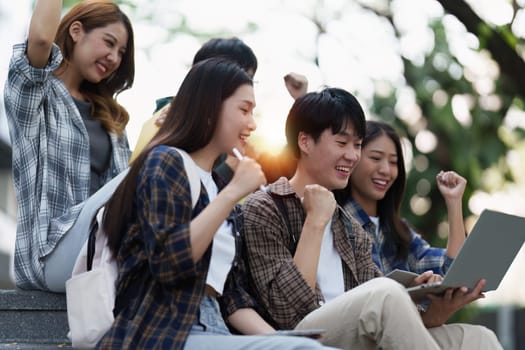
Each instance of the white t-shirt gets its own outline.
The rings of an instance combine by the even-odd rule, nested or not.
[[[333,235],[331,228],[332,221],[330,220],[325,229],[323,236],[317,272],[317,282],[326,301],[328,301],[344,293],[344,278],[341,258],[339,254],[335,249]]]
[[[235,239],[232,233],[232,229],[231,224],[226,221],[224,221],[219,228],[213,239],[213,243],[210,263],[206,283],[213,288],[217,293],[222,294],[225,282],[233,262],[235,254]],[[199,174],[202,182],[208,194],[210,202],[216,198],[218,191],[217,186],[213,180],[211,173],[205,171],[198,167]]]

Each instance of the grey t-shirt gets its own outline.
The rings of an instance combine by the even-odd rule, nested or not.
[[[89,136],[90,154],[91,173],[90,190],[90,195],[97,191],[102,185],[102,174],[108,169],[111,153],[111,141],[109,135],[100,122],[100,121],[92,119],[90,116],[91,108],[91,103],[75,99],[73,99],[81,115],[87,130]]]

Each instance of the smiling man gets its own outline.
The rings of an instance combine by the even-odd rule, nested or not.
[[[495,337],[493,333],[472,325],[448,325],[427,329],[416,307],[402,285],[381,275],[371,258],[371,241],[357,222],[336,205],[332,190],[344,188],[361,155],[361,143],[366,130],[363,110],[354,96],[342,89],[328,88],[320,92],[310,93],[296,100],[287,118],[286,131],[288,146],[298,160],[295,173],[289,180],[281,178],[269,186],[267,192],[259,191],[249,196],[243,206],[244,232],[249,270],[260,305],[267,311],[269,320],[278,328],[291,329],[321,328],[327,330],[321,339],[324,344],[345,349],[489,349]],[[431,272],[417,277],[419,284],[432,276]],[[472,293],[482,293],[480,288]]]

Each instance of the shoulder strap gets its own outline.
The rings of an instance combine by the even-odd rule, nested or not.
[[[97,212],[95,212],[89,229],[89,235],[87,245],[87,257],[86,262],[87,272],[92,269],[93,260],[97,252],[95,251],[96,237],[99,227],[99,222],[101,222],[101,216],[97,221],[97,213],[103,210],[104,205],[130,170],[127,168],[104,186],[105,190],[104,192],[106,196],[102,199],[99,207],[97,207]],[[190,185],[190,189],[192,201],[192,207],[194,208],[199,198],[201,186],[200,177],[195,163],[189,155],[188,153],[181,149],[174,147],[182,157]]]
[[[102,213],[104,206],[111,197],[117,188],[129,172],[129,167],[128,167],[112,179],[91,196],[89,200],[93,203],[89,207],[90,212],[86,213],[92,218],[91,223],[88,229],[89,234],[87,243],[86,264],[87,271],[91,271],[93,261],[95,254],[96,237],[99,227],[99,222],[101,222],[101,217],[98,213]]]
[[[294,255],[296,250],[297,245],[297,241],[296,236],[291,226],[290,220],[287,209],[282,197],[270,191],[269,193],[271,197],[276,205],[286,225],[288,231],[292,238],[292,242],[290,246],[288,247],[293,256]]]
[[[176,149],[182,157],[190,185],[191,196],[192,200],[192,207],[194,208],[199,198],[201,189],[201,185],[200,176],[197,169],[197,166],[193,160],[187,152],[181,149],[174,147],[175,151]]]

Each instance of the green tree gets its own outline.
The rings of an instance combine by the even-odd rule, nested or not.
[[[446,243],[436,233],[440,231],[446,233],[446,211],[443,201],[435,183],[435,176],[441,170],[454,169],[468,179],[468,183],[464,199],[464,216],[472,214],[467,203],[476,189],[495,190],[486,180],[488,172],[497,172],[500,179],[499,186],[516,181],[516,176],[506,158],[509,151],[521,146],[519,141],[523,139],[523,129],[504,126],[504,119],[512,108],[523,110],[525,94],[525,62],[523,58],[523,39],[518,38],[512,31],[517,12],[524,9],[516,1],[512,2],[514,10],[512,21],[502,27],[494,27],[477,15],[464,0],[438,0],[443,9],[442,15],[428,23],[434,38],[432,49],[425,53],[423,61],[414,61],[402,55],[404,83],[392,85],[389,94],[377,91],[370,103],[369,109],[373,116],[393,123],[408,140],[414,160],[408,166],[409,171],[403,214],[431,243],[442,246]],[[318,38],[331,33],[327,29],[340,14],[353,10],[356,6],[386,21],[400,43],[405,35],[396,20],[397,1],[374,2],[374,7],[367,1],[339,3],[339,8],[331,10],[332,15],[326,15],[327,10],[321,11],[328,3],[320,0],[316,4],[318,11],[314,11],[310,19],[317,29]],[[455,51],[450,48],[450,41],[444,23],[446,17],[454,16],[468,31],[476,36],[476,46],[468,49],[483,59],[496,73],[487,76],[485,83],[493,86],[481,89],[476,78]],[[397,109],[400,90],[408,90],[413,93],[418,110],[413,118],[406,119]],[[425,138],[438,141],[430,150],[417,147],[417,138]],[[466,107],[466,121],[455,108],[454,104],[460,101]],[[318,52],[314,60],[319,65],[318,57],[323,53]]]
[[[385,82],[377,78],[369,78],[379,85],[389,85],[389,94],[378,90],[367,104],[371,117],[383,119],[392,123],[402,132],[410,143],[413,162],[408,165],[409,174],[403,213],[433,244],[443,245],[444,241],[436,235],[437,231],[446,233],[446,211],[441,197],[435,183],[435,176],[440,169],[454,169],[467,178],[468,184],[464,198],[464,213],[466,217],[470,216],[469,200],[474,192],[479,189],[490,191],[516,180],[516,174],[509,165],[506,157],[509,151],[522,147],[523,129],[507,127],[504,122],[511,109],[523,110],[525,95],[525,63],[523,59],[524,40],[512,32],[519,10],[523,11],[523,2],[512,1],[514,16],[507,24],[497,27],[484,20],[463,0],[438,0],[426,2],[428,6],[441,6],[442,13],[427,23],[433,35],[433,45],[424,55],[422,60],[414,60],[399,53],[403,71],[403,82]],[[309,4],[311,8],[298,14],[311,22],[317,33],[314,39],[315,49],[310,59],[323,73],[322,55],[326,54],[320,42],[321,38],[332,35],[329,29],[334,23],[344,21],[344,15],[359,9],[389,25],[395,38],[400,44],[406,35],[399,19],[399,1],[389,0],[371,2],[363,0],[343,1],[311,0]],[[154,5],[137,7],[136,2],[129,0],[116,0],[133,19],[134,23],[143,22],[164,26],[166,34],[160,41],[169,41],[178,35],[190,35],[203,41],[214,36],[242,35],[259,30],[258,23],[247,23],[241,33],[230,33],[227,28],[213,32],[191,27],[188,20],[189,14],[179,11],[176,2],[162,8]],[[470,33],[475,37],[475,43],[465,49],[480,58],[495,73],[484,76],[486,88],[480,88],[478,79],[457,50],[451,49],[449,32],[445,23],[450,21],[450,17],[454,18]],[[416,116],[408,118],[399,111],[399,95],[408,91],[413,95]],[[417,140],[426,138],[437,143],[430,150],[418,147]],[[500,180],[495,186],[487,181],[488,173],[497,173]],[[169,13],[170,22],[157,21],[165,12]],[[64,7],[70,7],[79,0],[64,0]],[[367,35],[368,28],[363,28],[363,36]],[[339,38],[335,38],[342,45],[346,44]],[[459,115],[462,107],[465,115]]]

